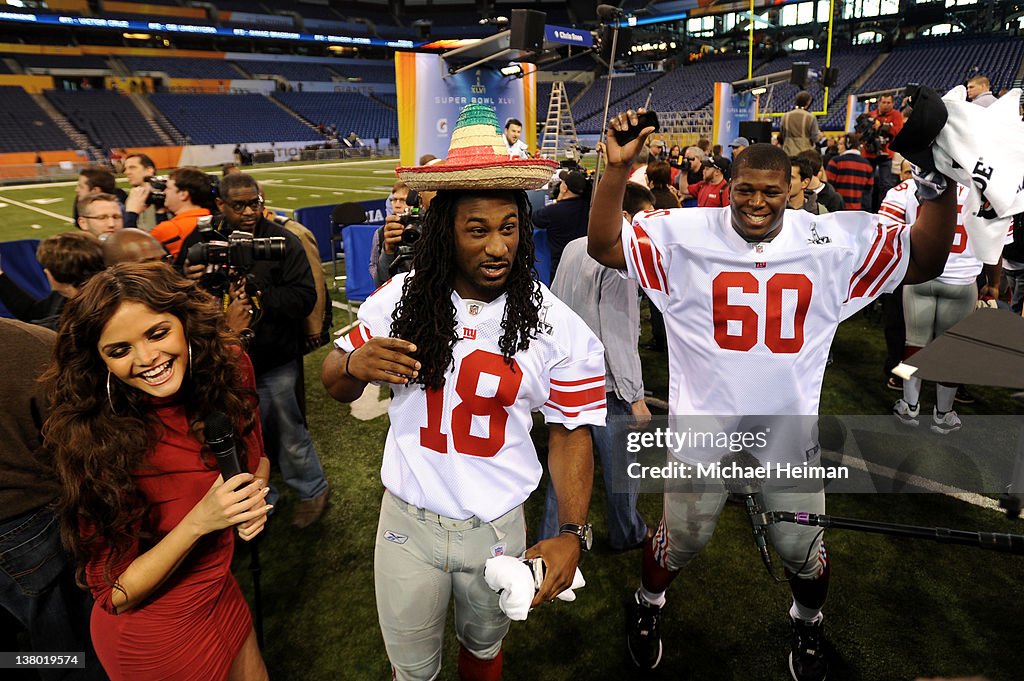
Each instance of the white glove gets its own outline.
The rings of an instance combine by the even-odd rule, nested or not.
[[[915,165],[911,164],[911,168],[912,176],[916,183],[917,187],[917,196],[919,201],[932,200],[937,200],[946,189],[948,185],[948,181],[946,177],[937,171],[926,171]]]

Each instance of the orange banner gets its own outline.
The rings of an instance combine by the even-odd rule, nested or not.
[[[179,166],[182,153],[183,147],[179,146],[168,146],[166,147],[129,147],[125,149],[128,155],[139,153],[147,155],[155,163],[157,170],[162,172]]]
[[[0,86],[18,86],[23,88],[27,92],[31,94],[37,94],[41,93],[45,90],[51,90],[55,88],[53,77],[49,76],[26,75],[16,74],[0,74]]]

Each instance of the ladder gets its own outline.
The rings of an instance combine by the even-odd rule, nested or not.
[[[555,81],[551,91],[546,122],[543,134],[540,155],[546,159],[559,161],[559,150],[574,150],[579,146],[579,142],[564,85],[562,81]]]

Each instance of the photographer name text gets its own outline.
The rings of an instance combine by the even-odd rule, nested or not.
[[[627,475],[633,479],[727,480],[792,480],[815,479],[830,480],[849,479],[849,469],[843,466],[827,467],[805,464],[781,463],[771,463],[761,466],[743,466],[735,463],[723,464],[719,462],[690,464],[675,461],[659,466],[648,466],[638,463],[631,463],[627,468]]]

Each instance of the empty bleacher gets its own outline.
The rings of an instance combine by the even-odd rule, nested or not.
[[[837,85],[829,89],[829,115],[818,120],[822,130],[840,130],[845,126],[846,112],[845,100],[848,88],[861,75],[879,55],[878,45],[865,45],[834,50],[832,57],[832,66],[838,69]],[[825,66],[825,51],[799,52],[764,63],[755,72],[755,76],[789,70],[795,62],[808,62],[810,70],[819,71]],[[760,110],[766,112],[785,112],[793,108],[799,87],[789,83],[779,83],[772,88],[770,100],[762,96]],[[818,83],[810,83],[807,90],[812,97],[811,111],[822,111],[824,90]]]
[[[593,84],[573,106],[573,113],[576,124],[577,131],[583,133],[598,133],[602,124],[604,101],[607,84],[607,76],[595,80]],[[664,74],[659,72],[617,76],[612,79],[610,111],[614,112],[620,109],[619,103],[635,92],[644,91],[642,102],[646,98],[647,88]]]
[[[162,144],[161,139],[127,96],[114,92],[99,90],[81,91],[49,91],[45,93],[46,98],[77,128],[88,136],[94,144],[104,149],[129,146],[157,146]]]
[[[49,70],[88,69],[110,71],[110,67],[103,57],[95,55],[66,55],[44,54],[19,54],[14,57],[27,73],[34,69]]]
[[[395,68],[393,63],[381,64],[370,62],[363,64],[342,63],[331,64],[331,68],[345,78],[370,83],[395,83]]]
[[[73,149],[77,146],[59,129],[51,118],[21,87],[7,86],[0,86],[0,152],[13,152]]]
[[[398,136],[397,112],[360,93],[314,93],[280,92],[273,96],[314,125],[321,123],[326,125],[335,124],[343,136],[352,131],[365,140],[376,139],[388,139]]]
[[[870,92],[891,88],[901,88],[912,82],[924,84],[943,92],[965,82],[977,70],[989,77],[994,93],[1002,87],[1010,87],[1024,57],[1024,39],[1002,35],[985,36],[957,36],[938,38],[920,38],[897,47],[857,91]]]
[[[225,60],[214,59],[126,56],[121,59],[129,69],[136,73],[142,73],[153,72],[164,73],[173,78],[214,79],[239,79],[243,76]]]
[[[150,96],[151,101],[179,131],[195,144],[209,144],[315,140],[318,134],[299,120],[262,95],[203,95],[158,93]]]
[[[254,76],[278,75],[292,81],[322,81],[331,82],[337,75],[323,64],[283,61],[235,60],[237,65]]]

